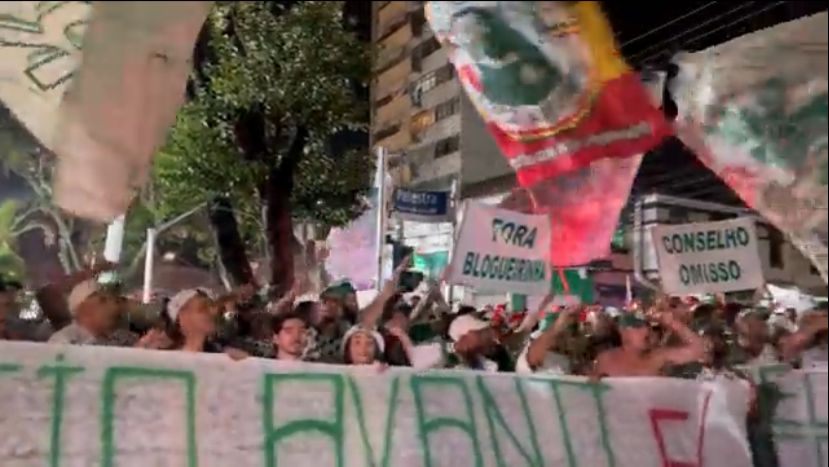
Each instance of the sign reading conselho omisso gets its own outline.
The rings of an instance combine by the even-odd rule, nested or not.
[[[470,286],[486,291],[544,295],[550,291],[550,280],[548,255],[550,238],[549,225],[544,215],[529,215],[476,203],[467,203],[458,239],[453,253],[451,271],[447,278],[451,283]]]
[[[654,244],[657,254],[663,290],[670,294],[708,293],[725,292],[755,289],[763,284],[762,266],[759,255],[754,221],[749,218],[739,218],[733,220],[714,222],[686,224],[672,226],[662,225],[655,227],[652,231]]]

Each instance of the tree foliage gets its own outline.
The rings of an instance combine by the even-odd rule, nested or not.
[[[362,210],[361,198],[369,184],[371,160],[366,151],[346,151],[332,144],[332,136],[345,131],[363,129],[367,119],[365,107],[355,93],[355,81],[366,78],[368,62],[364,47],[342,21],[342,2],[298,2],[288,9],[277,2],[219,2],[209,16],[205,32],[208,37],[204,63],[196,72],[193,98],[180,112],[167,144],[156,162],[156,173],[162,200],[161,213],[174,213],[216,195],[228,196],[233,200],[245,239],[254,240],[256,231],[261,231],[264,184],[268,183],[268,170],[284,163],[292,140],[302,126],[308,130],[308,137],[296,166],[292,196],[294,218],[342,226]]]

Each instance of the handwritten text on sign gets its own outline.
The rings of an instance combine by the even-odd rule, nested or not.
[[[449,281],[456,284],[471,286],[485,291],[545,295],[550,291],[548,257],[550,232],[549,223],[543,215],[529,215],[476,203],[467,203],[460,232],[453,256]]]
[[[594,384],[581,379],[533,379],[462,372],[387,372],[312,365],[281,365],[257,358],[235,363],[222,355],[193,355],[163,352],[3,343],[0,354],[0,464],[4,467],[47,466],[238,466],[506,466],[631,467],[673,465],[747,467],[751,465],[744,424],[749,391],[739,383],[707,384],[671,379],[620,379]]]
[[[663,290],[671,294],[706,293],[726,292],[755,289],[763,284],[762,264],[760,260],[754,221],[748,217],[733,220],[703,223],[686,224],[673,226],[661,225],[653,228],[652,232],[658,260]]]

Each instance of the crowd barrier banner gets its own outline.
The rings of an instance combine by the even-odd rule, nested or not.
[[[234,363],[224,355],[191,354],[110,348],[74,347],[26,343],[3,343],[0,347],[0,463],[3,467],[42,466],[60,467],[203,466],[499,466],[637,467],[656,466],[708,466],[749,467],[751,462],[745,427],[749,393],[746,385],[735,381],[708,383],[662,378],[611,379],[594,384],[578,378],[551,379],[443,371],[422,373],[298,364],[290,366],[256,358]]]
[[[755,289],[762,286],[764,282],[754,222],[751,218],[741,218],[733,220],[675,225],[658,225],[652,229],[653,240],[657,255],[663,290],[667,293],[678,295],[701,293],[726,292]]]
[[[549,265],[550,225],[544,215],[530,215],[473,202],[468,202],[465,207],[458,238],[452,258],[448,281],[453,284],[470,286],[485,291],[545,295],[550,292],[550,270]]]
[[[769,420],[776,460],[760,459],[758,465],[765,466],[776,465],[782,467],[825,467],[829,464],[827,460],[829,429],[829,419],[827,415],[829,394],[829,373],[826,369],[802,371],[796,371],[785,365],[754,367],[750,373],[756,384],[772,383],[770,390],[760,391],[759,402],[764,410],[773,411],[773,416]],[[760,448],[758,457],[763,457],[765,451]]]

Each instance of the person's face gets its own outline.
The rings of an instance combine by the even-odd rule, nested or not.
[[[122,301],[117,297],[111,294],[102,292],[98,292],[87,298],[80,306],[77,311],[77,317],[80,322],[93,333],[98,334],[106,334],[114,330],[117,326],[122,310]]]
[[[181,310],[178,318],[183,336],[208,336],[214,333],[216,328],[216,315],[218,310],[211,299],[202,295],[196,295],[185,304]]]
[[[332,298],[326,298],[322,300],[319,312],[320,321],[335,321],[341,318],[342,314],[342,304],[339,300]]]
[[[408,316],[404,312],[394,311],[389,320],[388,325],[392,327],[398,328],[405,331],[409,329],[409,324],[410,324]]]
[[[299,319],[288,319],[282,325],[280,331],[273,336],[273,341],[280,353],[288,356],[297,358],[301,356],[306,344],[306,333],[307,329],[305,323]]]
[[[793,322],[797,322],[797,314],[796,310],[790,308],[786,310],[786,315],[789,320]]]
[[[411,299],[410,303],[413,308],[417,307],[421,300],[422,299],[418,296],[413,296]]]
[[[371,364],[375,361],[376,345],[374,338],[366,332],[360,332],[353,335],[349,341],[349,350],[351,362],[356,365],[364,365]]]
[[[743,333],[743,339],[751,343],[756,344],[763,343],[768,340],[768,335],[769,333],[767,323],[757,317],[749,316],[743,319],[742,327]]]
[[[477,354],[485,354],[494,348],[495,344],[495,335],[493,329],[484,329],[468,332],[459,339],[455,344],[455,351],[461,355],[470,356]]]
[[[630,349],[640,351],[646,350],[649,346],[651,331],[647,325],[640,325],[638,326],[626,326],[620,328],[620,335],[624,346]]]
[[[356,293],[350,292],[345,295],[343,303],[343,307],[348,310],[353,312],[357,312],[359,310],[359,306]]]

